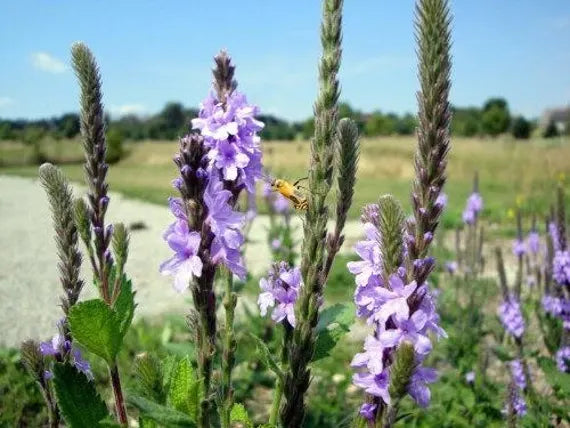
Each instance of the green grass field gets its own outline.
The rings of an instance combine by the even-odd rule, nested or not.
[[[553,199],[555,185],[570,175],[570,144],[559,139],[522,141],[453,138],[449,164],[449,178],[446,190],[449,197],[449,207],[443,219],[444,226],[451,227],[459,222],[465,199],[471,190],[473,174],[479,170],[480,190],[485,200],[484,218],[493,225],[500,224],[512,232],[512,210],[518,205],[526,216],[546,214]],[[413,174],[413,158],[416,142],[413,137],[384,137],[363,140],[355,200],[350,215],[356,219],[363,205],[376,200],[381,194],[392,193],[407,205]],[[164,204],[168,195],[173,193],[170,183],[177,173],[171,159],[176,150],[176,143],[152,141],[126,145],[128,156],[110,168],[109,178],[111,190],[155,203]],[[293,180],[307,175],[308,163],[308,145],[306,141],[292,142],[263,142],[265,166],[275,175]],[[81,145],[78,141],[53,142],[48,140],[42,144],[42,152],[53,162],[60,164],[73,181],[83,181]],[[37,173],[37,166],[26,165],[31,152],[28,147],[16,142],[1,142],[0,147],[0,173],[34,177]]]

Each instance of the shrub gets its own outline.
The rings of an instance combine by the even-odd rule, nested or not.
[[[527,139],[530,137],[531,129],[531,123],[522,116],[518,116],[520,117],[515,118],[512,125],[512,134],[514,138],[519,139]]]

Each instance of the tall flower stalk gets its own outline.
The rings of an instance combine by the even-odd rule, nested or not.
[[[315,133],[310,146],[310,166],[308,178],[308,207],[303,227],[304,236],[301,254],[301,273],[304,285],[301,289],[295,309],[296,323],[293,333],[288,357],[289,361],[284,381],[284,394],[286,401],[281,410],[281,423],[288,427],[297,427],[302,425],[305,413],[305,396],[310,380],[310,363],[314,353],[316,337],[315,329],[318,323],[319,313],[329,269],[342,242],[342,231],[346,214],[350,205],[354,178],[349,181],[350,190],[343,187],[338,191],[349,191],[350,198],[340,194],[339,209],[336,213],[336,229],[327,240],[327,222],[329,215],[326,199],[331,189],[335,168],[338,174],[355,174],[357,157],[349,155],[346,151],[348,145],[352,149],[358,142],[351,140],[344,145],[345,154],[339,157],[335,166],[335,151],[338,144],[338,100],[340,92],[337,76],[341,58],[341,44],[342,0],[324,0],[321,30],[321,40],[323,51],[319,68],[319,93],[314,107],[315,115]]]
[[[106,179],[107,174],[105,129],[100,76],[98,67],[94,57],[89,49],[81,43],[75,43],[72,48],[72,58],[73,66],[80,85],[81,93],[80,103],[81,107],[80,117],[82,141],[85,154],[85,172],[88,189],[88,207],[79,202],[76,211],[78,215],[77,223],[83,240],[86,246],[93,269],[94,277],[102,299],[107,305],[112,306],[119,291],[122,276],[118,276],[118,272],[122,274],[126,253],[119,259],[112,276],[113,260],[109,247],[113,236],[113,226],[105,224],[105,216],[109,202]],[[119,371],[116,361],[108,362],[112,388],[114,393],[117,415],[120,423],[125,426],[128,421],[123,395]],[[126,248],[127,233],[118,238],[124,241],[119,245]]]
[[[166,230],[164,237],[176,254],[160,266],[161,273],[174,276],[174,287],[181,292],[190,287],[196,312],[189,317],[195,328],[198,347],[198,365],[203,397],[199,411],[198,424],[202,427],[210,426],[213,366],[216,349],[217,322],[214,283],[215,274],[223,268],[225,323],[223,332],[221,424],[229,428],[231,411],[233,404],[232,373],[236,343],[233,327],[237,296],[233,289],[234,274],[244,280],[246,273],[241,252],[244,239],[242,231],[246,216],[236,211],[241,191],[255,193],[255,182],[261,177],[261,152],[257,133],[264,125],[255,119],[258,109],[247,103],[245,96],[236,90],[237,84],[233,77],[235,68],[226,52],[222,51],[215,58],[213,92],[202,102],[198,118],[192,119],[192,127],[200,132],[189,134],[180,140],[180,149],[174,160],[181,175],[172,183],[180,192],[181,198],[170,199],[171,210],[177,220]]]

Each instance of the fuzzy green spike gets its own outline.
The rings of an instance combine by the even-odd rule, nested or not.
[[[384,278],[386,279],[402,265],[403,251],[403,236],[404,214],[400,204],[392,195],[383,195],[379,201],[379,227],[382,253],[383,271]]]
[[[400,345],[395,353],[393,362],[390,369],[390,383],[389,390],[391,401],[390,405],[385,413],[383,427],[391,427],[395,422],[400,402],[407,393],[408,388],[413,371],[415,367],[415,356],[413,344],[405,342]]]

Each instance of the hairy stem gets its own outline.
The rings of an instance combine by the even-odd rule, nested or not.
[[[121,425],[126,426],[128,425],[128,420],[127,415],[122,389],[120,378],[119,370],[116,361],[109,367],[109,371],[114,394],[116,410],[118,419]]]
[[[236,343],[234,331],[234,315],[237,302],[237,295],[233,291],[233,275],[228,269],[226,273],[224,306],[225,310],[225,329],[224,352],[222,362],[222,388],[223,392],[222,427],[230,427],[230,416],[233,403],[232,372],[235,361],[235,355]]]

